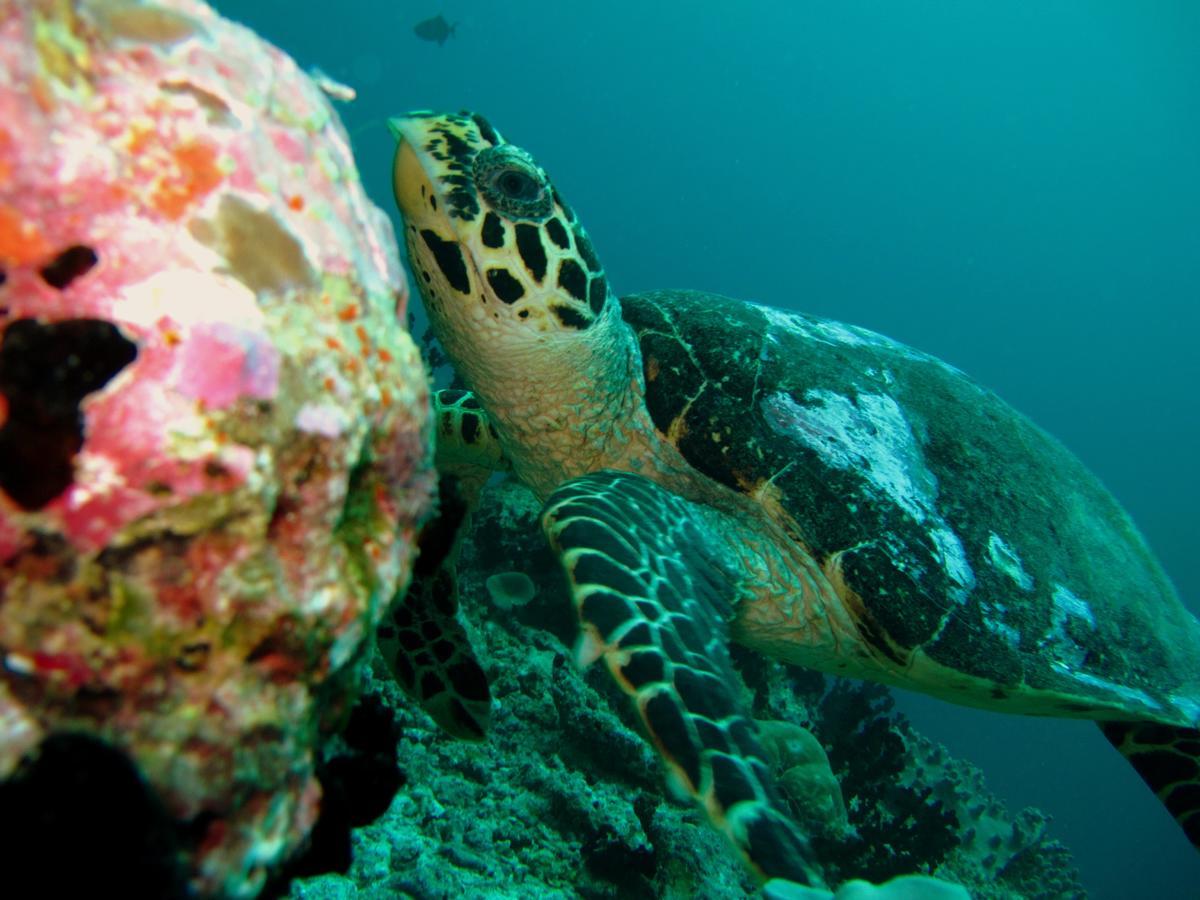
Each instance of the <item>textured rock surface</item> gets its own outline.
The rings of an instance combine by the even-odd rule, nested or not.
[[[293,898],[405,897],[732,898],[756,895],[756,887],[728,845],[697,810],[667,795],[661,765],[642,738],[602,666],[580,672],[573,663],[574,622],[561,574],[536,525],[538,506],[529,493],[508,483],[489,487],[461,553],[462,604],[497,701],[486,743],[462,743],[444,735],[387,680],[376,680],[370,695],[391,707],[401,730],[396,758],[405,782],[382,819],[353,833],[354,857],[345,872],[295,881],[289,890]],[[831,691],[820,678],[740,652],[737,657],[758,718],[804,723],[821,742],[845,797],[847,824],[821,837],[821,854],[834,884],[859,876],[879,882],[920,871],[967,885],[974,897],[1003,900],[1028,897],[1074,899],[1083,897],[1067,851],[1045,835],[1044,818],[1030,810],[1013,819],[985,789],[978,772],[921,738],[891,712],[886,690],[842,681]],[[536,594],[521,606],[495,599],[486,582],[498,571],[527,575]],[[814,811],[808,790],[793,799],[798,817]]]
[[[320,790],[313,776],[314,748],[346,712],[381,608],[409,575],[413,534],[429,498],[427,384],[418,355],[402,326],[408,299],[389,224],[362,192],[345,133],[326,98],[288,57],[193,0],[135,3],[128,0],[0,0],[0,652],[0,780],[23,778],[46,737],[68,731],[98,739],[126,753],[177,829],[174,845],[195,885],[211,893],[246,894],[302,840],[316,816]],[[87,741],[57,753],[76,762]]]

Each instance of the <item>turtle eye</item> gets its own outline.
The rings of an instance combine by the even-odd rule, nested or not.
[[[542,220],[551,215],[553,204],[549,184],[540,170],[527,153],[511,145],[501,145],[480,151],[474,162],[475,180],[483,196],[491,206],[511,219]]]
[[[510,199],[521,201],[536,200],[538,196],[540,187],[535,179],[525,172],[514,168],[502,171],[493,178],[493,186]]]

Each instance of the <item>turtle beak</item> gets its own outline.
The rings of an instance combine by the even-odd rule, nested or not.
[[[405,220],[418,221],[426,211],[426,205],[434,194],[432,182],[419,157],[416,149],[423,131],[410,115],[388,119],[388,129],[398,141],[393,167],[393,189],[396,202]]]

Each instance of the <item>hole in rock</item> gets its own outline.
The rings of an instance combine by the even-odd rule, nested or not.
[[[92,248],[82,245],[74,245],[61,252],[57,257],[40,270],[40,276],[47,284],[59,290],[63,290],[79,277],[83,275],[95,266],[98,261],[97,255]]]
[[[63,492],[73,481],[73,458],[82,446],[84,435],[80,404],[84,397],[100,389],[137,357],[137,347],[110,322],[91,319],[76,319],[47,323],[24,317],[11,323],[0,338],[0,392],[7,400],[8,416],[0,430],[0,487],[15,503],[27,510],[39,510]]]
[[[180,836],[173,821],[123,751],[87,734],[56,734],[43,740],[34,759],[27,761],[0,788],[0,844],[4,849],[4,893],[12,897],[85,897],[106,895],[136,898],[187,898],[187,881],[180,860]]]

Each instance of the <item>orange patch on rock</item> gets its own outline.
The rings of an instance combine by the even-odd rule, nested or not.
[[[13,168],[11,159],[7,158],[14,144],[11,134],[3,128],[0,128],[0,187],[4,186],[11,180]]]
[[[0,205],[0,262],[12,266],[30,264],[41,262],[50,256],[50,247],[45,237],[34,223],[27,220],[18,210],[6,205]]]
[[[151,198],[152,205],[168,219],[178,219],[193,205],[217,187],[224,178],[218,166],[216,151],[210,145],[198,143],[188,143],[175,148],[171,154],[177,169],[171,176],[163,179],[157,186]]]

